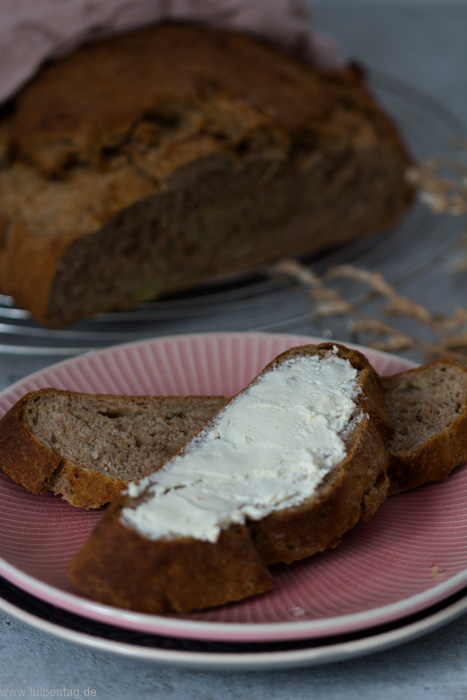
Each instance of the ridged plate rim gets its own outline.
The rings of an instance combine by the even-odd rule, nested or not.
[[[97,651],[159,665],[168,665],[187,669],[211,671],[228,670],[248,672],[253,671],[287,669],[320,665],[349,660],[384,651],[415,640],[457,619],[467,611],[467,593],[456,600],[415,620],[405,621],[391,629],[377,628],[356,638],[348,639],[337,636],[327,645],[318,641],[299,649],[270,650],[266,646],[259,651],[237,652],[197,651],[186,649],[168,649],[156,646],[148,646],[105,638],[97,634],[70,628],[63,624],[58,624],[31,612],[0,597],[0,609],[12,617],[40,631],[66,642]]]

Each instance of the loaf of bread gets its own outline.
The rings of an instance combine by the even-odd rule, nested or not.
[[[367,89],[362,71],[354,65],[326,73],[260,40],[231,31],[179,24],[163,24],[84,46],[62,61],[47,65],[3,110],[0,119],[0,292],[11,295],[42,324],[59,328],[100,311],[123,308],[133,303],[262,265],[285,255],[314,252],[394,225],[412,201],[412,189],[404,175],[410,159],[395,126]]]
[[[145,477],[156,471],[189,441],[228,400],[222,397],[172,397],[97,395],[48,388],[27,393],[0,419],[0,469],[15,481],[36,494],[49,490],[60,495],[72,505],[84,508],[96,508],[115,500],[130,481]]]
[[[432,362],[414,369],[382,379],[389,412],[396,431],[386,442],[390,455],[390,494],[399,493],[448,476],[454,468],[467,462],[467,368],[453,360],[446,359]]]
[[[273,582],[267,567],[276,562],[292,562],[338,544],[343,534],[363,518],[369,518],[386,497],[388,482],[386,471],[388,456],[382,439],[392,432],[379,377],[362,354],[340,346],[325,344],[295,348],[280,355],[244,390],[231,400],[184,449],[153,475],[129,486],[128,490],[105,514],[71,563],[70,575],[77,588],[93,599],[113,605],[153,613],[194,610],[220,605],[268,590]]]

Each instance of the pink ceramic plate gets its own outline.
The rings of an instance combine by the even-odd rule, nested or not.
[[[7,477],[0,474],[0,575],[36,597],[84,617],[139,631],[195,639],[237,642],[293,640],[343,634],[398,620],[433,605],[467,585],[467,466],[459,468],[448,480],[387,500],[370,522],[360,524],[345,536],[344,542],[336,549],[287,567],[275,567],[276,589],[271,593],[237,604],[193,615],[164,617],[133,613],[97,604],[80,596],[72,587],[66,574],[66,566],[102,513],[77,510],[53,495],[35,496],[16,485]],[[268,361],[287,348],[320,340],[300,336],[236,333],[178,336],[122,345],[62,362],[21,381],[0,395],[0,415],[27,391],[48,386],[82,391],[139,394],[236,394]],[[408,362],[392,356],[361,348],[381,374],[390,374],[410,367]]]

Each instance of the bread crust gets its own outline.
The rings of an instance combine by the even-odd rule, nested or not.
[[[36,494],[43,493],[47,488],[47,484],[60,466],[62,460],[33,435],[25,424],[24,413],[29,398],[27,394],[14,404],[2,418],[0,422],[0,468],[17,483]]]
[[[96,471],[90,472],[68,460],[63,460],[59,469],[50,483],[49,489],[66,500],[72,506],[88,509],[97,508],[117,500],[121,493],[127,486],[126,482],[114,476],[102,474]]]
[[[369,93],[362,70],[352,64],[339,71],[323,73],[255,39],[232,32],[185,25],[163,25],[82,47],[73,55],[44,69],[17,97],[3,127],[6,143],[0,169],[0,287],[46,326],[60,327],[107,308],[121,308],[163,293],[177,291],[211,279],[261,265],[285,255],[308,253],[392,226],[413,200],[413,189],[404,176],[411,159],[393,123]],[[363,216],[358,183],[361,176],[367,206]],[[237,243],[226,250],[229,237]],[[255,245],[251,245],[251,230],[255,231]]]
[[[122,508],[134,506],[134,501],[124,495],[108,511],[70,564],[70,574],[75,585],[87,595],[100,601],[137,610],[156,613],[195,609],[216,605],[244,597],[243,588],[234,594],[230,577],[231,566],[236,570],[238,563],[231,561],[223,546],[225,536],[230,537],[230,531],[224,532],[218,543],[206,543],[193,538],[149,540],[119,520]],[[376,422],[365,412],[351,437],[351,449],[346,457],[328,476],[316,495],[301,506],[273,514],[261,521],[249,521],[245,527],[235,530],[250,541],[245,550],[252,561],[254,552],[262,567],[281,561],[289,563],[337,544],[344,533],[362,517],[370,517],[385,498],[388,486],[386,472],[388,457],[381,435]],[[260,373],[259,378],[290,358],[310,354],[324,356],[333,351],[357,364],[360,373],[358,382],[362,391],[356,401],[359,406],[365,403],[365,411],[374,410],[375,415],[386,414],[366,399],[365,387],[384,404],[379,377],[362,354],[334,344],[305,346],[287,351],[279,356]],[[225,579],[216,578],[216,595],[205,597],[203,589],[210,576],[210,565],[190,581],[191,569],[185,570],[178,553],[190,549],[208,551],[215,561],[219,542]],[[160,551],[169,552],[173,546],[182,583],[178,590],[184,590],[187,597],[178,599],[176,604],[161,592],[165,575],[164,570],[154,565]],[[142,604],[138,597],[137,581],[144,581],[144,592],[148,586],[151,593]],[[198,434],[197,439],[209,428],[209,424]],[[391,427],[387,424],[383,432]]]
[[[202,542],[189,537],[175,541],[149,541],[123,525],[119,517],[125,501],[112,505],[92,533],[87,543],[71,562],[69,570],[71,580],[78,589],[87,593],[94,599],[107,604],[154,614],[162,614],[168,612],[183,612],[221,605],[270,590],[274,584],[272,576],[262,562],[246,527],[235,527],[223,532],[217,543]]]

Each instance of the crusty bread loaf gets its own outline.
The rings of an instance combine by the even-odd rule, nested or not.
[[[71,563],[70,575],[77,588],[93,599],[116,606],[153,613],[191,610],[220,605],[268,590],[273,583],[266,566],[281,561],[289,563],[338,544],[343,534],[361,518],[369,518],[386,497],[388,482],[386,472],[388,457],[382,438],[393,430],[386,410],[379,377],[361,353],[338,346],[325,344],[291,349],[278,357],[241,393],[226,405],[180,454],[176,456],[155,475],[130,488],[105,514]],[[288,463],[289,442],[299,455],[314,451],[318,475],[302,501],[300,488],[308,486],[307,478],[296,463]],[[282,419],[289,420],[290,402],[298,396],[295,416],[302,416],[294,431],[280,431],[280,444],[271,447],[262,430],[275,436]],[[234,486],[233,509],[216,520],[218,503],[228,498],[229,484]],[[175,535],[172,530],[146,529],[152,518],[164,518],[174,519]],[[223,476],[217,485],[214,469],[233,459],[234,473]],[[197,455],[201,455],[202,468],[193,475],[194,483],[190,484],[189,469]],[[332,439],[341,457],[337,462],[326,463]],[[287,480],[291,471],[298,496],[287,492]],[[269,480],[267,468],[272,460],[278,460],[279,468]],[[329,445],[325,439],[316,452],[316,437],[331,434]],[[266,501],[257,500],[264,481]],[[235,440],[235,425],[240,419],[239,442]],[[203,534],[186,534],[194,528],[200,527]],[[253,490],[244,502],[239,494]],[[172,508],[181,498],[186,507]],[[259,455],[264,461],[259,469],[256,460]],[[187,477],[177,482],[179,471]],[[267,456],[256,454],[258,446]],[[322,406],[316,397],[324,394]],[[280,411],[283,401],[289,409]],[[217,524],[211,532],[212,517]],[[215,502],[211,507],[210,488]],[[315,442],[308,436],[315,431]],[[247,424],[247,435],[241,429]],[[201,493],[195,492],[201,482]]]
[[[0,120],[0,291],[13,296],[43,324],[59,327],[105,309],[126,307],[136,302],[262,264],[285,255],[316,251],[395,224],[412,200],[412,189],[404,175],[410,159],[394,125],[368,91],[362,71],[353,65],[335,72],[322,72],[255,38],[229,31],[168,23],[85,46],[71,56],[47,67],[17,95]]]
[[[446,359],[437,361],[383,379],[383,386],[389,411],[395,427],[394,435],[387,440],[387,446],[390,453],[390,465],[388,471],[390,478],[390,495],[411,489],[426,483],[446,478],[454,468],[467,462],[467,368],[453,360]]]
[[[72,505],[87,508],[96,508],[116,499],[129,481],[145,477],[157,470],[189,441],[228,400],[221,397],[166,397],[107,395],[93,395],[50,388],[29,392],[13,406],[0,421],[0,468],[16,482],[35,493],[41,493],[48,490],[60,495]]]

